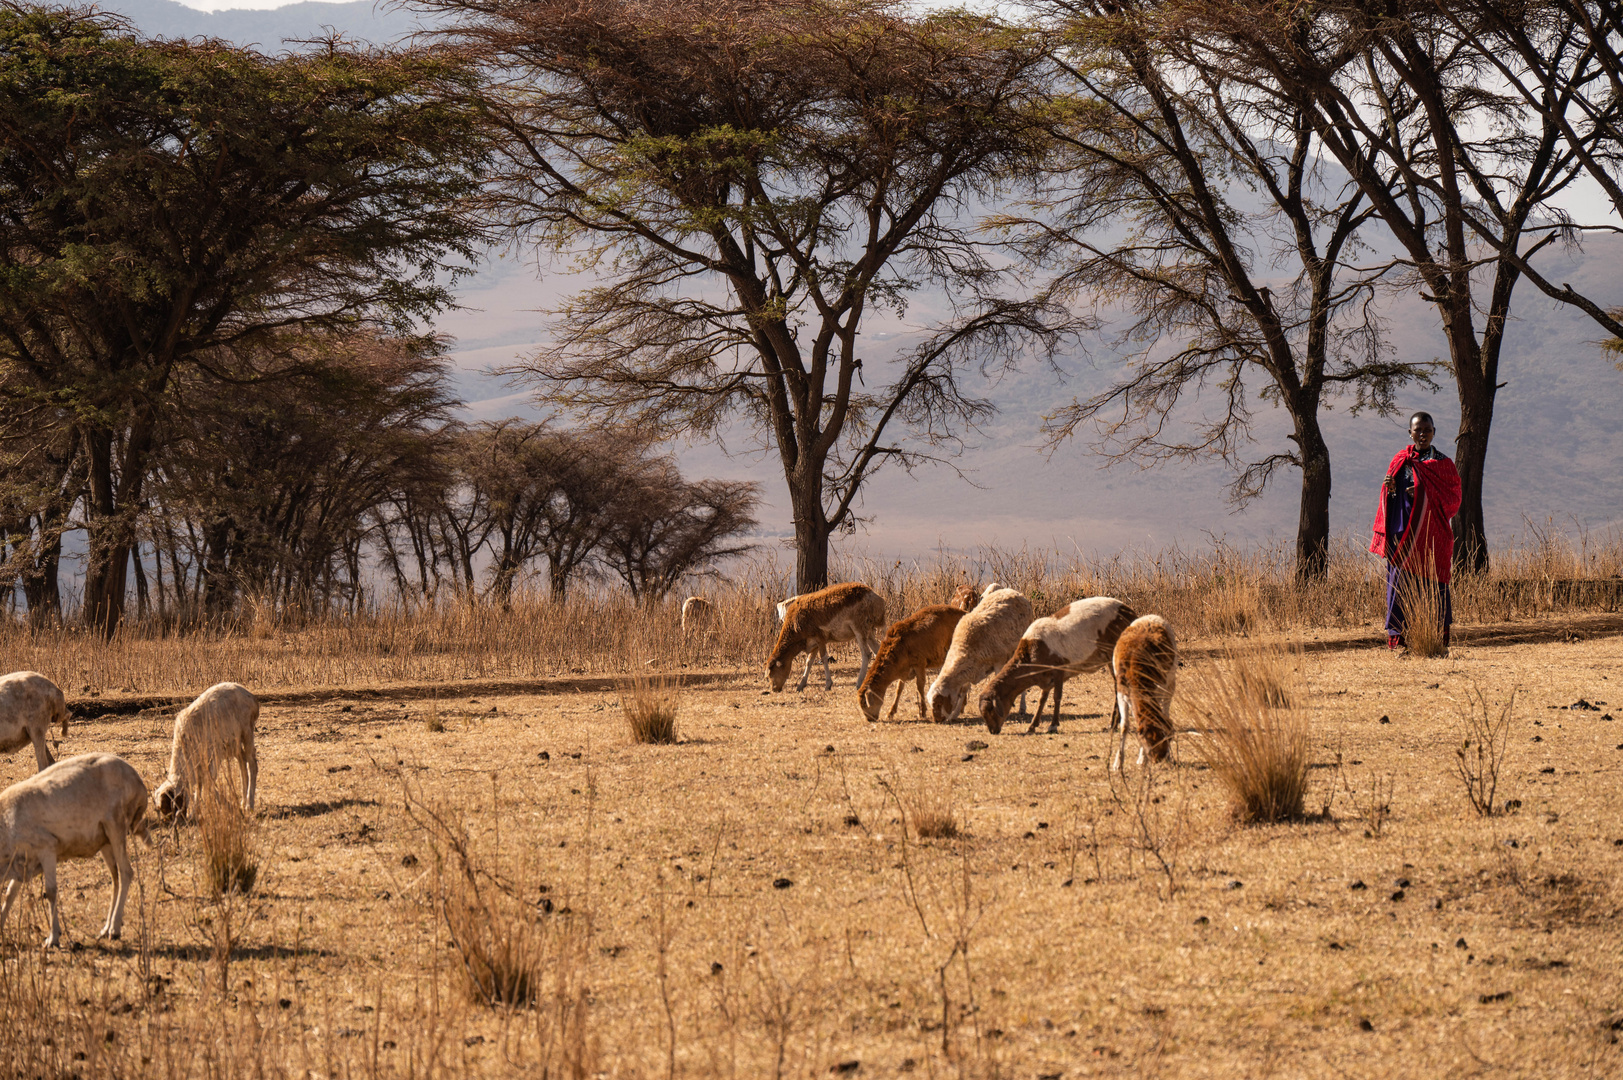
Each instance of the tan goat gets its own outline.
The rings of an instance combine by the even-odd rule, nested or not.
[[[859,690],[859,705],[867,721],[877,721],[890,685],[897,684],[896,698],[886,719],[894,719],[909,676],[915,679],[919,698],[919,718],[925,718],[925,681],[927,669],[940,667],[945,659],[954,631],[967,611],[956,605],[930,605],[891,625]]]
[[[145,819],[148,791],[135,769],[120,757],[107,753],[91,753],[68,758],[0,792],[0,879],[5,881],[4,899],[0,903],[0,928],[24,882],[41,872],[50,909],[50,930],[44,947],[56,947],[61,939],[56,868],[58,860],[102,856],[114,878],[114,896],[100,936],[120,938],[124,907],[133,875],[126,841],[131,834],[150,839]]]
[[[32,742],[38,769],[43,770],[55,762],[47,743],[47,737],[50,727],[60,721],[62,735],[66,737],[68,712],[63,692],[50,680],[37,672],[19,671],[0,677],[0,753],[8,753]]]
[[[206,690],[175,717],[169,774],[154,794],[160,815],[189,812],[189,803],[198,797],[203,783],[212,779],[220,763],[234,760],[240,767],[248,809],[254,808],[257,782],[257,756],[255,746],[255,727],[259,712],[258,702],[246,688],[234,683],[219,683]]]
[[[1136,720],[1141,742],[1138,764],[1143,766],[1146,749],[1151,760],[1162,762],[1168,757],[1173,730],[1170,720],[1170,704],[1175,689],[1178,660],[1176,638],[1171,628],[1161,616],[1152,614],[1137,618],[1123,631],[1114,648],[1113,669],[1117,689],[1115,710],[1123,728],[1123,750],[1116,751],[1111,769],[1120,768],[1129,724]]]
[[[797,690],[805,690],[814,658],[821,657],[824,666],[825,688],[832,690],[833,683],[826,646],[837,642],[857,641],[861,652],[861,668],[858,678],[859,683],[866,677],[871,656],[879,643],[879,629],[884,625],[884,600],[861,583],[842,583],[816,592],[798,595],[787,609],[783,624],[768,662],[768,674],[773,691],[781,691],[786,683],[795,658],[803,652],[808,656]]]

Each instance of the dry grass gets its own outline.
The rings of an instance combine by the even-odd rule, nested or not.
[[[680,702],[679,688],[676,681],[667,676],[647,673],[638,667],[621,685],[620,704],[632,741],[639,744],[674,744],[677,740],[677,720]]]
[[[538,593],[518,593],[509,611],[460,601],[412,607],[384,604],[351,614],[282,613],[256,603],[237,621],[199,626],[182,635],[155,620],[134,620],[110,646],[72,627],[32,631],[13,623],[0,623],[0,646],[12,668],[43,671],[72,697],[93,693],[193,694],[226,677],[262,692],[279,688],[619,675],[624,657],[644,646],[661,671],[757,668],[777,631],[772,606],[793,590],[789,570],[769,560],[741,565],[730,579],[697,587],[716,607],[706,634],[680,634],[680,595],[649,612],[618,592],[584,589],[560,604]],[[1385,600],[1382,564],[1350,542],[1334,546],[1326,580],[1303,586],[1294,581],[1288,545],[1242,551],[1220,544],[1205,552],[1126,553],[1102,560],[1054,550],[984,551],[906,563],[847,558],[833,567],[836,578],[864,581],[884,595],[891,619],[950,597],[957,584],[997,581],[1020,588],[1045,612],[1084,595],[1111,595],[1164,615],[1185,639],[1375,628]],[[1623,533],[1568,539],[1554,529],[1530,527],[1520,544],[1495,554],[1492,574],[1460,576],[1452,586],[1457,626],[1581,610],[1617,610],[1616,574],[1623,573]]]
[[[215,781],[203,784],[203,790],[198,794],[195,812],[199,854],[203,867],[202,875],[212,896],[217,898],[234,892],[246,896],[252,893],[258,877],[260,862],[257,824],[244,807],[234,786]]]
[[[1446,655],[1448,647],[1445,631],[1443,598],[1440,586],[1434,581],[1415,575],[1405,573],[1399,579],[1397,589],[1398,601],[1403,613],[1403,642],[1411,654],[1423,658],[1433,658]]]
[[[902,781],[893,776],[889,786],[902,814],[904,823],[911,828],[918,839],[955,839],[961,834],[961,828],[950,781],[938,775],[918,774],[909,781]]]
[[[1228,649],[1187,676],[1180,699],[1203,732],[1196,751],[1229,793],[1236,819],[1247,824],[1293,821],[1303,816],[1311,757],[1311,732],[1304,713],[1295,704],[1300,694],[1289,681],[1293,666],[1300,661],[1279,648],[1263,647],[1251,650]]]

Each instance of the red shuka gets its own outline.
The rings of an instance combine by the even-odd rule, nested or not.
[[[1395,476],[1407,465],[1415,478],[1415,500],[1401,536],[1389,537],[1386,528],[1386,496],[1383,489],[1373,526],[1374,536],[1369,550],[1409,572],[1444,583],[1450,582],[1453,547],[1453,536],[1449,520],[1458,510],[1462,500],[1461,482],[1454,461],[1440,456],[1433,460],[1421,460],[1414,446],[1407,446],[1393,458],[1386,476]]]

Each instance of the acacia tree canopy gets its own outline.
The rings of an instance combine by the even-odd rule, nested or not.
[[[83,443],[88,468],[86,610],[88,620],[110,634],[121,620],[135,517],[178,371],[192,369],[227,377],[210,363],[224,349],[273,359],[287,354],[281,339],[313,332],[415,331],[417,321],[451,302],[440,268],[452,254],[472,260],[477,233],[458,205],[474,188],[483,146],[476,117],[464,103],[473,76],[458,60],[424,51],[374,52],[331,41],[312,51],[274,57],[212,41],[146,42],[109,14],[7,3],[0,12],[0,384],[11,404],[50,404],[69,413]]]
[[[539,0],[421,0],[455,19],[449,34],[484,62],[492,80],[481,102],[501,132],[500,164],[486,194],[491,218],[552,253],[575,256],[603,282],[574,296],[558,317],[556,345],[517,368],[551,405],[661,433],[712,433],[741,417],[779,457],[793,509],[801,590],[826,583],[829,535],[850,524],[863,483],[886,460],[910,467],[953,446],[991,407],[959,383],[964,365],[1010,363],[1021,345],[1053,349],[1070,324],[1042,295],[1005,296],[1007,269],[988,260],[974,231],[973,214],[1009,175],[1026,168],[1046,150],[1047,63],[1033,34],[965,13],[920,15],[892,0]],[[945,291],[955,310],[902,355],[874,354],[858,338],[875,308],[898,312],[926,285]]]

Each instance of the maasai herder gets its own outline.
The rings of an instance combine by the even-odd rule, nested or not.
[[[1387,559],[1387,629],[1389,649],[1406,649],[1404,599],[1434,589],[1442,622],[1443,647],[1448,648],[1452,615],[1449,586],[1454,542],[1450,519],[1458,510],[1462,499],[1461,483],[1455,464],[1434,447],[1435,427],[1432,417],[1424,411],[1412,415],[1409,431],[1411,443],[1392,459],[1383,482],[1370,551]]]

